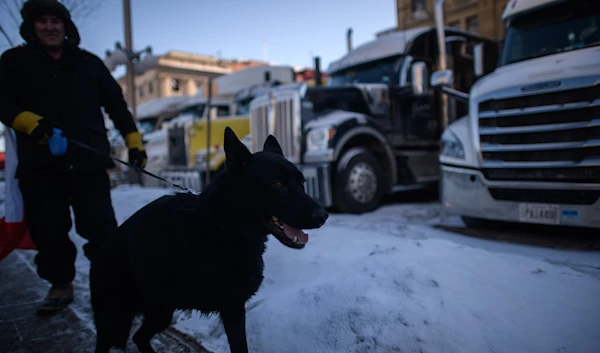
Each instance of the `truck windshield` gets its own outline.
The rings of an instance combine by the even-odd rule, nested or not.
[[[378,60],[333,73],[328,80],[328,86],[338,86],[351,83],[396,83],[394,79],[394,70],[400,57],[395,55],[394,57]]]
[[[237,102],[237,106],[236,115],[241,116],[249,115],[250,111],[250,104],[252,100],[255,97],[251,97]]]
[[[553,6],[535,11],[517,18],[511,23],[506,33],[503,53],[501,60],[501,65],[505,65],[547,55],[575,50],[600,44],[600,0],[569,0]]]
[[[192,115],[199,118],[203,117],[204,110],[206,105],[204,104],[199,104],[197,105],[191,106],[186,108],[180,112],[180,115],[186,114],[187,115]]]

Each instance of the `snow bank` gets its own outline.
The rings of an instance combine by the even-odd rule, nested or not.
[[[438,239],[410,240],[365,230],[360,231],[325,226],[322,230],[310,232],[311,238],[305,250],[297,251],[286,248],[271,237],[265,258],[266,268],[264,286],[248,305],[247,322],[249,344],[253,352],[430,352],[593,352],[600,344],[597,328],[600,323],[600,313],[596,293],[600,293],[600,281],[573,270],[538,260],[510,254],[496,254]],[[176,327],[201,339],[208,348],[216,352],[229,352],[225,335],[216,317],[183,316]]]

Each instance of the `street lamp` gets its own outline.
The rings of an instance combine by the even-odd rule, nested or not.
[[[140,75],[153,68],[158,65],[158,58],[152,54],[152,48],[149,46],[142,50],[137,52],[129,49],[123,49],[120,42],[116,42],[114,51],[106,50],[106,58],[104,61],[105,66],[112,72],[120,65],[125,65],[132,64],[132,72],[127,70],[128,81],[134,81],[132,82],[128,82],[128,87],[131,83],[131,88],[128,92],[134,117],[136,108],[135,99],[135,84],[134,80],[129,80],[130,76]]]

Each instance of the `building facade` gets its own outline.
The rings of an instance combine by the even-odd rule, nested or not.
[[[495,40],[501,40],[504,35],[505,28],[501,17],[508,0],[446,0],[444,4],[444,17],[447,26],[460,28]],[[434,25],[434,6],[435,0],[396,0],[397,4],[397,30]]]
[[[214,57],[176,51],[170,51],[163,55],[158,57],[158,65],[142,74],[135,77],[136,105],[158,98],[179,95],[193,96],[201,89],[208,90],[208,78],[214,78],[224,74],[228,74],[252,66],[264,65],[264,62],[241,59],[237,60],[227,60]],[[124,76],[117,80],[123,91],[128,104],[130,104],[126,77]]]

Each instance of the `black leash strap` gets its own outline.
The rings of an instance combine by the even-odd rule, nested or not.
[[[182,190],[182,191],[194,194],[200,194],[197,191],[187,188],[181,186],[177,184],[173,183],[146,170],[133,164],[124,161],[114,157],[108,156],[85,144],[78,141],[65,136],[69,142],[95,153],[96,154],[105,157],[107,157],[115,161],[123,164],[133,169],[138,172],[143,173],[157,179],[162,181],[177,188]]]

